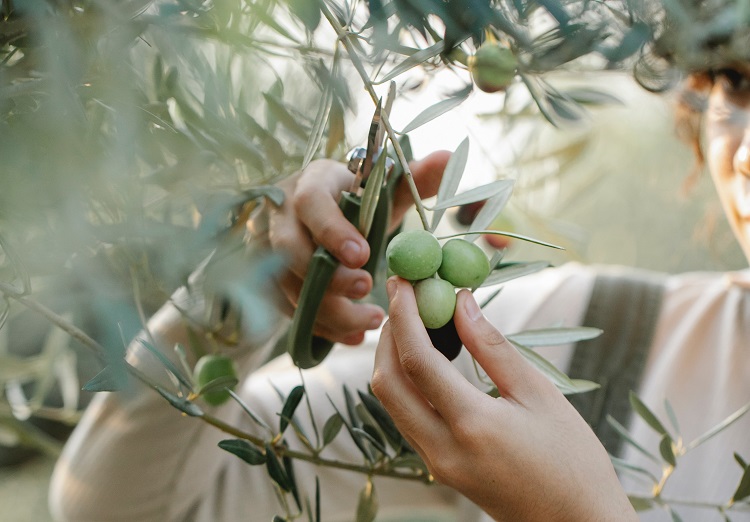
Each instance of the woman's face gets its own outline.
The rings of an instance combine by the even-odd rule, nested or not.
[[[737,68],[722,70],[718,72],[710,92],[705,120],[706,153],[707,163],[727,217],[748,261],[750,262],[750,64],[745,68]]]

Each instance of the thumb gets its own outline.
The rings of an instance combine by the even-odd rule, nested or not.
[[[540,390],[555,389],[551,382],[526,361],[523,356],[484,316],[470,291],[463,289],[458,294],[454,319],[458,334],[467,349],[497,387],[501,396],[515,399],[522,404],[527,397],[539,395]]]
[[[451,155],[449,151],[436,151],[418,161],[412,161],[409,166],[418,192],[421,199],[432,197],[437,193],[446,165]],[[394,195],[394,202],[392,218],[392,222],[395,226],[400,222],[404,215],[415,203],[405,175],[400,181]]]

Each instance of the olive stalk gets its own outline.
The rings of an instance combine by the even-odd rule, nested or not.
[[[380,99],[375,90],[372,81],[356,51],[349,40],[348,34],[345,30],[338,22],[326,4],[321,2],[320,7],[321,11],[328,21],[336,33],[338,38],[343,44],[353,64],[373,101],[377,104]],[[404,175],[406,179],[424,229],[429,231],[429,222],[411,171],[403,150],[400,144],[397,136],[391,125],[387,114],[384,111],[381,116],[381,120],[393,146],[398,159],[402,166]]]
[[[433,482],[432,476],[421,471],[407,472],[401,472],[391,468],[388,460],[377,466],[371,466],[345,462],[320,457],[317,453],[309,454],[290,449],[282,444],[275,444],[272,449],[279,457],[287,456],[293,459],[305,461],[320,466],[352,471],[368,475],[374,475],[421,482],[429,484]],[[62,330],[90,350],[104,363],[104,347],[86,333],[52,310],[35,300],[27,296],[19,294],[18,290],[6,283],[0,282],[0,293],[7,297],[15,300],[21,304],[45,317],[48,321]],[[197,418],[210,425],[226,433],[249,442],[263,451],[266,442],[261,438],[234,427],[217,418],[202,412]],[[155,390],[161,388],[141,371],[126,361],[122,361],[124,369],[134,377],[149,387]]]

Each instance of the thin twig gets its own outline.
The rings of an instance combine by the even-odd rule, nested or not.
[[[377,104],[379,98],[374,88],[372,81],[364,67],[364,65],[349,40],[347,32],[344,29],[338,22],[325,3],[321,3],[320,6],[322,12],[336,33],[339,39],[344,45],[351,60],[373,101]],[[429,230],[429,223],[417,188],[407,160],[398,140],[398,138],[389,121],[388,115],[384,113],[381,116],[381,120],[388,134],[396,154],[403,169],[403,173],[406,178],[411,193],[424,229]]]

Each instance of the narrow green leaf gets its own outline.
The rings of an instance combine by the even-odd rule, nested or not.
[[[262,93],[268,109],[277,119],[281,124],[299,138],[306,142],[308,137],[308,131],[303,125],[299,123],[300,119],[289,112],[286,107],[280,99],[271,93]]]
[[[654,474],[642,467],[634,465],[623,459],[610,455],[610,459],[616,469],[629,471],[637,473],[643,475],[647,477],[652,481],[654,485],[658,484],[659,480]]]
[[[330,403],[338,414],[344,426],[347,430],[350,436],[355,443],[365,459],[371,463],[374,461],[373,455],[367,445],[364,444],[364,440],[356,434],[354,433],[353,428],[358,426],[353,426],[347,422],[332,399],[328,397]],[[349,412],[350,417],[354,408],[353,402]],[[348,393],[346,387],[344,387],[345,397]],[[347,408],[349,408],[349,404],[347,404]],[[347,397],[351,400],[350,396]],[[356,412],[354,412],[355,416]]]
[[[397,453],[401,450],[404,440],[390,416],[377,398],[373,395],[358,390],[358,394],[365,408],[382,431],[389,444]]]
[[[283,460],[284,469],[289,480],[290,487],[292,495],[299,510],[302,511],[302,506],[293,465],[293,461],[290,457],[285,455],[282,460]]]
[[[582,87],[565,90],[565,93],[569,98],[581,104],[588,105],[623,105],[623,101],[611,94],[595,89]]]
[[[272,447],[266,442],[265,449],[267,471],[272,479],[283,491],[290,492],[291,488],[289,480],[276,455]]]
[[[362,422],[357,412],[355,403],[353,397],[350,392],[347,386],[343,385],[342,387],[350,423],[352,427],[361,428]]]
[[[682,519],[672,507],[670,506],[668,509],[670,514],[673,521],[674,522],[682,522]]]
[[[232,398],[233,398],[256,424],[265,429],[270,433],[272,433],[270,426],[251,410],[233,390],[227,390]]]
[[[387,155],[383,149],[374,166],[366,183],[362,198],[361,209],[359,215],[359,222],[358,227],[361,234],[365,237],[369,235],[380,196],[381,195],[385,177]]]
[[[162,353],[150,343],[144,339],[139,338],[138,341],[142,345],[158,359],[165,367],[186,389],[191,390],[193,389],[193,385],[191,381],[183,375],[171,361]]]
[[[734,452],[734,458],[735,460],[740,466],[743,469],[747,468],[748,466],[747,462],[736,452]]]
[[[326,446],[332,442],[338,434],[340,430],[343,425],[343,420],[338,413],[334,413],[325,423],[323,429],[323,445]]]
[[[553,382],[560,390],[564,392],[569,390],[572,391],[576,390],[576,384],[564,373],[558,369],[546,359],[534,351],[527,347],[517,343],[513,343],[522,355],[533,365]]]
[[[607,415],[606,420],[625,441],[632,446],[642,454],[654,462],[661,464],[660,460],[632,438],[626,428],[613,417],[611,415]]]
[[[239,381],[236,377],[228,376],[221,376],[206,383],[194,392],[198,395],[204,395],[211,392],[234,388]]]
[[[266,455],[259,449],[245,440],[241,439],[227,439],[219,442],[218,446],[222,449],[231,453],[240,458],[244,461],[251,465],[260,465],[266,463]]]
[[[459,145],[451,156],[447,164],[438,190],[436,204],[437,206],[444,201],[453,198],[457,190],[464,172],[468,160],[469,150],[469,140],[467,136]],[[431,231],[435,230],[446,210],[438,210],[433,212],[431,225],[430,226]]]
[[[673,467],[676,466],[676,460],[673,449],[673,443],[672,439],[668,434],[664,434],[660,442],[659,447],[660,453],[664,460]]]
[[[410,132],[448,112],[456,108],[466,100],[473,89],[471,83],[467,88],[463,89],[456,95],[440,101],[425,109],[419,114],[400,131],[402,135]]]
[[[675,432],[679,436],[680,434],[680,430],[677,418],[672,406],[669,400],[665,398],[664,405],[665,409],[667,413],[671,425]]]
[[[378,501],[373,482],[369,478],[364,488],[360,491],[356,515],[356,522],[370,522],[374,521],[378,510]]]
[[[367,431],[367,425],[363,425],[363,428],[359,428],[353,427],[352,430],[356,435],[362,437],[367,440],[370,444],[382,454],[387,456],[387,451],[382,441],[378,440],[373,434]]]
[[[304,396],[304,390],[303,386],[299,385],[293,388],[287,397],[280,415],[280,423],[279,432],[283,433],[292,419],[295,411]]]
[[[442,40],[429,47],[418,51],[414,53],[392,69],[381,78],[373,82],[374,85],[378,85],[386,83],[414,67],[421,65],[426,61],[437,56],[443,52],[444,48],[444,43]]]
[[[333,81],[338,64],[338,54],[335,54],[331,72],[324,86],[317,112],[307,145],[302,164],[301,169],[305,169],[313,158],[320,146],[328,120],[333,100],[333,92],[334,88]]]
[[[745,467],[745,470],[735,492],[732,497],[732,502],[738,502],[750,496],[750,467]]]
[[[592,381],[581,379],[570,379],[574,386],[570,387],[565,387],[559,386],[561,392],[565,395],[570,395],[574,394],[583,393],[595,390],[600,388],[602,386],[600,384]]]
[[[629,494],[628,498],[631,504],[636,511],[646,511],[652,509],[654,506],[654,500],[648,497],[644,497],[630,496]]]
[[[588,327],[561,327],[559,328],[550,328],[529,330],[510,335],[509,334],[508,339],[528,347],[561,345],[571,343],[592,339],[597,337],[603,333],[601,329]]]
[[[750,410],[750,402],[736,411],[717,425],[690,443],[687,447],[688,450],[696,448],[722,431],[738,420]]]
[[[461,193],[432,207],[424,207],[431,211],[444,210],[452,207],[464,205],[485,200],[498,195],[505,191],[512,191],[515,180],[499,180],[477,187]]]
[[[173,406],[187,415],[194,417],[199,417],[203,416],[203,412],[198,406],[193,403],[175,395],[165,390],[159,386],[154,386],[154,389]]]
[[[320,483],[319,478],[316,474],[315,485],[315,522],[321,522],[321,502]]]
[[[564,97],[547,93],[545,99],[546,101],[555,113],[562,118],[569,121],[579,121],[583,115],[580,105],[571,100]]]
[[[91,379],[83,385],[82,390],[89,392],[102,392],[117,391],[122,389],[126,378],[126,374],[122,368],[116,368],[111,365],[106,366]]]
[[[264,197],[273,202],[276,206],[280,206],[283,204],[285,197],[284,191],[279,187],[271,185],[266,185],[262,186],[257,186],[247,190],[243,191],[243,195],[247,200],[251,200]]]
[[[476,232],[485,230],[494,222],[505,207],[511,196],[512,192],[512,185],[509,190],[505,190],[487,200],[485,204],[477,214],[469,228],[469,232]],[[477,234],[466,239],[470,241],[475,241],[478,236]],[[506,233],[502,233],[509,237],[513,237]]]
[[[631,406],[636,413],[653,429],[658,433],[662,435],[667,435],[668,433],[662,424],[654,414],[637,396],[632,390],[629,396]]]
[[[481,285],[481,288],[498,284],[537,272],[550,266],[549,262],[541,261],[535,262],[517,263],[493,270]]]

